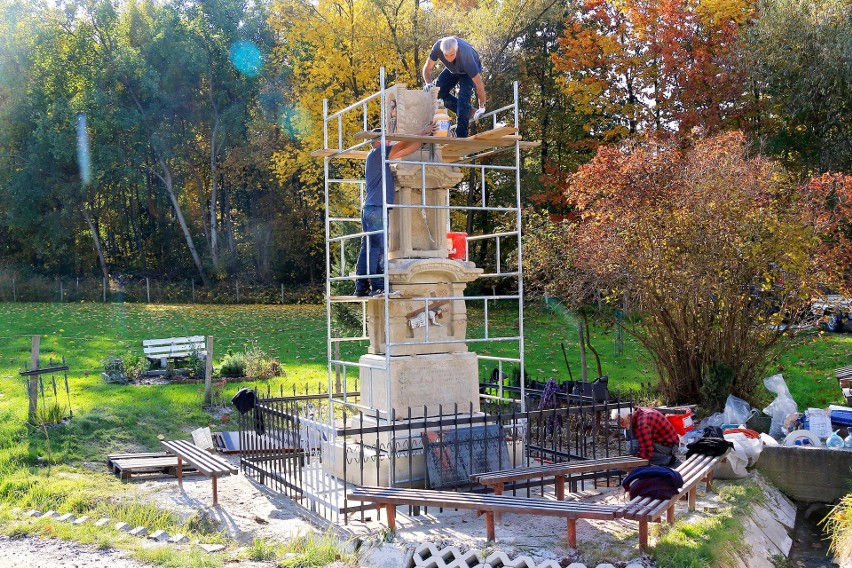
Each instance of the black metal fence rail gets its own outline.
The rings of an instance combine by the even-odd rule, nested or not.
[[[436,415],[429,415],[426,408],[410,408],[402,415],[352,409],[359,400],[358,392],[333,395],[258,398],[255,408],[240,418],[241,464],[244,474],[296,500],[313,512],[333,521],[347,521],[352,514],[363,518],[376,507],[346,500],[347,489],[354,485],[376,485],[396,487],[419,487],[463,491],[484,491],[468,481],[471,474],[545,463],[557,463],[624,455],[627,450],[619,426],[610,419],[612,411],[632,410],[633,402],[618,400],[598,403],[565,399],[558,408],[520,412],[518,404],[497,404],[484,399],[480,413],[471,406],[440,407]],[[533,492],[552,491],[553,479],[517,484],[507,487],[505,492],[529,496]],[[585,483],[612,477],[615,472],[582,475],[568,480],[573,491],[585,489]],[[408,514],[420,514],[420,509],[411,507]]]

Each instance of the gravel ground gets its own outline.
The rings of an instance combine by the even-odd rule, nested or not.
[[[84,568],[143,568],[150,566],[125,557],[127,553],[113,549],[101,550],[93,546],[83,545],[72,542],[54,539],[33,537],[11,538],[0,535],[0,568]]]

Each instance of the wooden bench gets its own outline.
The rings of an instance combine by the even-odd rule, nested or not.
[[[648,460],[631,456],[616,456],[616,457],[532,466],[471,475],[470,480],[493,490],[496,495],[501,495],[507,483],[537,479],[555,478],[555,492],[558,500],[565,500],[565,481],[572,476],[588,473],[599,473],[604,474],[608,472],[628,471],[648,464]]]
[[[188,337],[176,337],[161,339],[143,340],[143,352],[146,358],[153,361],[159,361],[161,367],[165,368],[169,359],[175,359],[186,358],[193,354],[203,357],[207,357],[206,346],[206,336],[192,336]]]
[[[576,549],[576,520],[580,518],[610,520],[616,519],[619,515],[620,506],[537,499],[518,498],[513,496],[430,490],[376,487],[358,487],[347,495],[350,500],[369,502],[375,503],[386,510],[388,527],[392,531],[396,530],[395,516],[396,506],[403,505],[457,509],[470,509],[486,515],[487,540],[495,541],[495,513],[509,513],[563,517],[567,519],[567,538],[569,546]]]
[[[717,457],[694,454],[675,469],[682,475],[684,483],[677,494],[670,499],[657,499],[638,496],[619,509],[619,516],[629,519],[639,521],[639,541],[640,550],[645,550],[648,545],[648,522],[660,522],[662,515],[665,511],[668,524],[674,524],[675,504],[684,497],[688,497],[688,505],[690,512],[695,510],[698,483],[703,480],[707,486],[707,491],[711,490],[712,477],[715,466],[721,461],[722,455]]]
[[[230,475],[238,473],[238,469],[228,462],[196,446],[191,441],[161,441],[168,452],[177,456],[177,475],[178,481],[182,486],[183,460],[193,466],[200,473],[212,479],[213,501],[214,507],[218,504],[217,481],[218,477]]]
[[[848,405],[852,405],[852,366],[835,369],[835,375],[837,379],[843,395]]]

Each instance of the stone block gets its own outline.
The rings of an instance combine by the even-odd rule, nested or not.
[[[405,417],[411,407],[411,417],[423,417],[424,411],[431,416],[439,415],[439,406],[444,414],[451,413],[457,403],[459,412],[479,412],[478,360],[475,353],[453,353],[391,357],[390,374],[385,371],[385,356],[365,355],[359,359],[360,367],[361,404],[388,412],[395,411],[397,417]]]
[[[58,521],[67,522],[73,522],[76,520],[76,516],[70,513],[60,515],[57,519]]]
[[[42,516],[42,512],[38,510],[33,509],[27,512],[22,516],[27,517],[40,517]]]
[[[163,530],[157,530],[146,537],[150,540],[160,542],[168,541],[170,537],[169,533]]]
[[[210,553],[220,552],[226,548],[226,546],[221,544],[199,544],[198,546],[207,552]]]
[[[85,515],[76,519],[76,520],[72,523],[76,525],[80,525],[84,524],[89,521],[90,517],[86,515]]]
[[[174,544],[185,544],[189,542],[189,538],[182,534],[177,534],[168,539],[168,542]]]
[[[147,536],[148,532],[146,527],[142,526],[138,526],[129,531],[129,532],[132,536],[143,537]]]
[[[848,473],[852,467],[852,452],[848,452],[825,448],[814,448],[802,446],[787,447],[783,446],[774,447],[765,446],[755,466],[770,482],[794,502],[805,503],[833,503],[847,494],[849,477]]]
[[[109,523],[111,520],[110,518],[104,517],[106,518],[102,518],[95,522],[95,526],[98,527],[102,527]]]
[[[133,528],[128,523],[124,522],[117,522],[114,526],[113,528],[118,531],[127,532],[128,532]]]

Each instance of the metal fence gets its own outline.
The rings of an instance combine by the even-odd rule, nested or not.
[[[0,270],[0,302],[117,302],[179,304],[183,303],[278,304],[322,303],[322,284],[310,285],[299,285],[279,283],[260,283],[234,278],[216,281],[204,286],[192,279],[171,280],[143,277],[117,276],[109,278],[27,275],[11,271]]]
[[[546,463],[557,463],[622,455],[628,451],[617,424],[609,420],[612,410],[633,409],[633,402],[617,400],[597,403],[568,396],[559,398],[558,408],[521,412],[519,402],[497,403],[483,399],[481,412],[473,412],[473,408],[441,408],[435,416],[426,416],[424,408],[409,408],[405,416],[392,415],[389,420],[377,411],[353,411],[359,401],[359,392],[286,397],[258,397],[256,406],[240,417],[241,467],[244,474],[299,502],[305,509],[332,522],[346,522],[352,514],[361,517],[376,507],[346,500],[347,489],[360,485],[427,488],[462,491],[484,491],[468,481],[471,474]],[[540,480],[507,486],[506,493],[527,495],[554,491],[553,480]],[[612,472],[577,476],[567,480],[573,491],[582,490],[586,485],[611,476]],[[420,510],[411,507],[409,514],[420,514]]]

